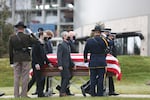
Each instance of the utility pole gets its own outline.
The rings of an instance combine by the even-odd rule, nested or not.
[[[60,10],[61,0],[57,0],[58,7],[57,10],[57,22],[58,20],[57,25],[57,32],[60,33]]]
[[[4,40],[2,39],[3,35],[3,22],[4,22],[3,18],[2,14],[3,15],[4,4],[4,0],[2,0],[0,1],[1,5],[0,18],[0,41]]]
[[[12,25],[15,25],[15,16],[16,4],[16,0],[12,0]]]
[[[45,0],[42,0],[42,7],[43,5],[42,12],[42,24],[45,24],[46,18],[45,5]]]

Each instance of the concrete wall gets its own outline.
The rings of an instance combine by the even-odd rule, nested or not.
[[[135,17],[123,19],[110,21],[105,22],[106,27],[111,27],[113,33],[114,32],[118,33],[131,32],[139,32],[143,34],[144,38],[145,39],[141,41],[141,54],[139,55],[146,56],[150,56],[149,51],[149,46],[148,48],[149,43],[148,40],[149,42],[148,38],[149,40],[148,36],[149,36],[148,28],[149,30],[148,25],[148,16],[138,16],[140,17]]]
[[[112,30],[112,32],[120,33],[131,32],[139,32],[143,34],[144,38],[145,39],[141,41],[141,54],[139,55],[144,56],[150,56],[150,49],[149,44],[150,46],[150,40],[148,40],[150,37],[150,33],[149,22],[148,24],[149,20],[149,16],[140,16],[136,17],[133,17],[122,19],[107,21],[103,22],[105,23],[105,27],[110,27]],[[96,23],[92,24],[91,24],[83,26],[75,30],[78,34],[79,35],[76,35],[80,37],[90,35],[91,30],[93,29]],[[83,52],[83,47],[81,47],[80,51]]]

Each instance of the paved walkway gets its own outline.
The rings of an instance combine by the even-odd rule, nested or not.
[[[121,97],[128,98],[126,97],[131,98],[150,98],[150,95],[147,95],[143,94],[145,95],[141,94],[121,94],[116,97]]]
[[[129,98],[150,98],[150,95],[147,95],[143,94],[145,95],[139,94],[121,94],[117,96],[113,96],[111,97],[116,97]],[[14,96],[10,95],[5,95],[1,97],[0,98],[14,98]],[[83,97],[83,95],[81,94],[75,94],[75,96],[79,97]],[[37,96],[35,95],[29,95],[29,97],[33,98],[37,98]],[[60,97],[58,96],[60,95],[56,94],[52,96],[48,96],[51,97]],[[87,97],[89,96],[88,94]]]

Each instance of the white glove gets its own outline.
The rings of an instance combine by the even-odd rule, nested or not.
[[[60,66],[57,68],[61,71],[64,69],[62,68],[64,67]]]
[[[31,35],[33,32],[32,33],[31,29],[28,28],[24,29],[26,30],[26,34]]]
[[[10,64],[10,67],[14,67],[14,64]]]
[[[50,63],[47,65],[52,68],[55,67]]]
[[[35,65],[36,70],[40,70],[40,65],[38,64]]]

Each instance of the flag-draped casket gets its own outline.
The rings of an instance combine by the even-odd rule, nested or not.
[[[106,60],[107,62],[107,71],[113,73],[117,78],[119,81],[121,78],[121,70],[120,65],[118,59],[111,55],[112,54],[107,54]],[[72,52],[71,57],[73,61],[77,67],[77,72],[78,70],[78,69],[87,70],[88,70],[88,63],[84,63],[83,54],[79,53],[73,53]],[[47,57],[52,64],[53,66],[57,67],[57,55],[55,54],[47,54]],[[91,56],[88,56],[88,60],[90,57]]]

